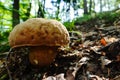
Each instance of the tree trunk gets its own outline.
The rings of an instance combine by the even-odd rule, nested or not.
[[[46,0],[43,0],[43,10],[45,13],[45,8]]]
[[[19,11],[19,0],[14,0],[13,3],[13,10],[11,11],[13,11],[12,15],[12,19],[13,23],[12,21],[12,27],[13,27],[18,24],[19,24],[20,20],[19,16],[20,18]]]
[[[92,11],[96,13],[95,9],[96,3],[95,5],[95,0],[93,0],[92,4],[93,6],[92,5],[93,9],[94,10]]]
[[[88,14],[88,9],[87,4],[87,0],[83,0],[83,4],[84,10],[84,14]]]
[[[56,15],[56,19],[59,19],[60,8],[60,4],[57,4],[57,10]]]
[[[110,11],[111,7],[111,3],[110,5],[111,2],[108,0],[107,1],[108,8]]]
[[[45,14],[42,3],[38,0],[38,4],[39,8],[38,7],[37,17],[41,17],[44,18],[45,17],[44,13]]]
[[[102,12],[102,0],[100,0],[100,12]]]
[[[92,7],[92,0],[90,0],[89,7],[89,12],[91,15]]]

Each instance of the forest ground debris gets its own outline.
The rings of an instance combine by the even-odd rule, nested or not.
[[[97,33],[96,29],[93,29],[91,33],[91,34],[85,32],[81,32],[86,34],[83,35],[84,39],[85,40],[78,42],[80,41],[71,41],[72,44],[69,49],[64,49],[58,52],[61,54],[57,55],[57,56],[55,60],[51,65],[47,67],[43,67],[41,71],[41,69],[37,69],[31,66],[31,67],[27,60],[23,63],[21,60],[24,59],[27,54],[26,52],[29,52],[29,48],[25,47],[23,48],[17,49],[17,51],[13,49],[13,51],[9,53],[15,53],[11,55],[12,59],[13,60],[11,64],[8,65],[10,70],[11,72],[12,70],[12,78],[20,80],[20,79],[31,79],[38,80],[36,79],[49,80],[47,79],[56,80],[56,79],[61,80],[59,79],[65,80],[69,79],[74,80],[89,80],[93,79],[102,80],[104,79],[109,80],[107,79],[119,80],[120,78],[120,56],[119,58],[120,52],[120,30],[116,30],[112,28],[108,27],[105,27],[105,30],[103,30],[104,28],[101,30],[101,34],[102,34],[107,43],[105,46],[101,45],[100,40],[101,39],[100,34]],[[7,74],[9,73],[5,73],[6,69],[3,64],[3,66],[0,70],[0,74],[4,74],[2,75],[0,75],[1,79],[5,74],[9,75]],[[25,53],[25,55],[23,55],[15,56],[16,53]],[[5,76],[6,77],[2,80],[8,79],[9,76]],[[20,62],[19,63],[18,62],[16,66],[16,61]],[[14,60],[14,58],[18,59],[19,60]],[[78,37],[73,35],[72,35],[74,37]],[[10,60],[8,60],[8,64]],[[69,72],[70,74],[70,75],[68,74]],[[106,28],[110,28],[108,29]],[[21,77],[22,75],[22,78]]]

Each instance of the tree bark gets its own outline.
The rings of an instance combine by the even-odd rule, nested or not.
[[[100,12],[102,12],[102,0],[100,0]]]
[[[19,0],[14,0],[13,3],[13,8],[12,12],[13,10],[12,15],[12,27],[13,27],[18,24],[19,24],[20,20],[19,16],[20,18],[19,11]]]
[[[60,8],[60,4],[58,4],[57,7],[56,18],[57,19],[59,19]]]
[[[88,14],[88,9],[87,4],[87,0],[83,0],[83,4],[84,10],[84,14]]]
[[[92,0],[90,0],[89,7],[89,12],[91,15],[92,7]]]
[[[110,11],[111,5],[110,3],[112,3],[108,0],[107,1],[108,8]]]
[[[41,17],[44,18],[45,17],[44,13],[45,14],[42,3],[38,0],[38,4],[39,8],[38,7],[37,17]]]

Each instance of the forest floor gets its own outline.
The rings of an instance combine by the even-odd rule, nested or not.
[[[21,62],[20,63],[16,63],[17,59],[16,61],[17,58],[13,58],[16,59],[8,65],[5,63],[8,61],[10,62],[9,56],[11,56],[7,54],[16,54],[16,51],[14,50],[8,52],[2,53],[8,55],[7,58],[3,56],[4,57],[0,58],[0,80],[120,80],[120,25],[110,26],[103,26],[105,25],[98,26],[96,25],[92,27],[85,27],[78,25],[76,27],[76,31],[71,31],[70,34],[71,39],[70,46],[69,48],[64,48],[61,50],[59,52],[54,62],[49,66],[40,68],[32,67],[32,66],[28,64],[28,59],[27,61],[26,55],[19,54],[19,58],[21,58]],[[19,53],[25,53],[29,52],[28,49],[29,48],[24,47],[16,50]],[[10,55],[13,57],[16,55]]]

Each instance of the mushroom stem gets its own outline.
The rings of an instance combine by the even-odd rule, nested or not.
[[[33,46],[35,47],[31,47],[29,55],[29,59],[31,64],[34,65],[39,66],[43,66],[50,65],[54,60],[56,56],[58,47],[56,47],[50,46],[52,47],[46,46]]]

